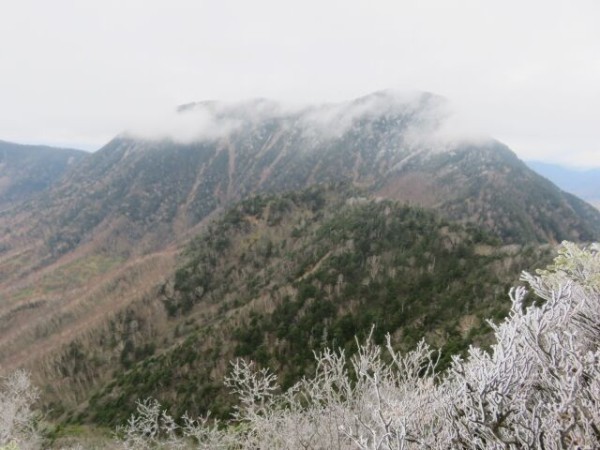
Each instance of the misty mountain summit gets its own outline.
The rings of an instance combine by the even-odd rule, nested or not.
[[[179,232],[194,226],[217,210],[258,192],[274,193],[300,189],[317,183],[347,182],[361,187],[372,195],[435,209],[450,218],[483,226],[509,242],[589,240],[600,234],[598,212],[574,197],[564,193],[529,169],[504,145],[492,139],[459,137],[449,128],[446,102],[440,97],[426,93],[409,96],[383,91],[343,103],[291,108],[265,99],[234,103],[204,102],[187,105],[177,116],[183,120],[169,129],[155,129],[152,137],[133,132],[125,133],[82,161],[46,197],[46,206],[54,253],[64,252],[95,236],[95,230],[117,227],[132,245],[143,240],[151,251],[166,241],[175,241]]]

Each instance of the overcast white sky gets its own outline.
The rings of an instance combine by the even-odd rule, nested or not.
[[[96,150],[124,129],[149,119],[158,111],[170,111],[178,104],[204,99],[237,100],[260,96],[301,102],[346,100],[384,88],[430,91],[445,96],[474,129],[488,133],[510,145],[521,157],[591,167],[600,165],[600,2],[593,0],[500,0],[291,1],[259,0],[213,1],[171,0],[78,0],[0,0],[0,139],[29,143],[43,143]]]

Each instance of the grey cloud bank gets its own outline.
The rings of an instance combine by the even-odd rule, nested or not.
[[[206,101],[186,104],[172,111],[146,115],[140,122],[134,123],[126,130],[125,135],[143,139],[169,139],[180,143],[219,140],[248,126],[252,127],[259,126],[274,119],[284,129],[301,134],[307,143],[340,138],[349,131],[362,119],[380,118],[395,122],[402,135],[402,145],[416,150],[442,151],[453,148],[461,142],[489,142],[490,137],[466,127],[457,114],[453,112],[448,100],[434,94],[410,91],[383,90],[345,102],[318,104],[301,104],[262,99],[256,99],[239,102]]]
[[[525,159],[539,159],[587,167],[600,166],[600,128],[596,114],[600,107],[600,4],[594,1],[528,1],[484,2],[472,0],[372,1],[243,2],[110,0],[79,2],[63,0],[48,2],[27,0],[3,3],[4,22],[0,30],[0,139],[62,145],[96,149],[126,128],[160,135],[179,127],[181,138],[194,139],[193,128],[173,112],[173,106],[207,98],[231,102],[260,96],[298,104],[347,101],[384,88],[430,91],[447,98],[452,106],[455,125],[446,127],[449,135],[453,129],[476,130],[504,141]],[[200,133],[222,132],[209,115],[198,120]]]

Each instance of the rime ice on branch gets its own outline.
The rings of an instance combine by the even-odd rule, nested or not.
[[[447,372],[436,373],[437,353],[422,342],[411,352],[402,355],[394,350],[389,338],[384,349],[367,340],[353,357],[347,358],[344,352],[327,350],[316,356],[317,368],[313,377],[304,379],[285,392],[281,392],[274,375],[265,370],[254,370],[252,363],[236,361],[226,384],[241,398],[234,424],[226,428],[208,427],[206,418],[194,423],[188,420],[180,438],[196,448],[281,448],[292,449],[323,448],[346,449],[443,449],[600,448],[600,246],[593,245],[583,250],[565,241],[553,266],[534,275],[524,273],[522,279],[530,288],[514,287],[510,293],[512,308],[508,317],[499,325],[492,324],[497,342],[489,353],[471,346],[465,359],[455,356]],[[146,432],[133,421],[129,433]]]

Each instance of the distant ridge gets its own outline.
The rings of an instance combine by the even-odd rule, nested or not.
[[[600,209],[600,168],[592,169],[573,169],[560,165],[547,163],[539,161],[526,161],[526,164],[535,171],[551,181],[563,190],[571,193],[581,198]]]
[[[47,189],[58,180],[65,173],[68,168],[73,166],[81,159],[86,157],[88,153],[78,150],[36,145],[23,145],[0,140],[0,208],[28,200],[33,196]]]

